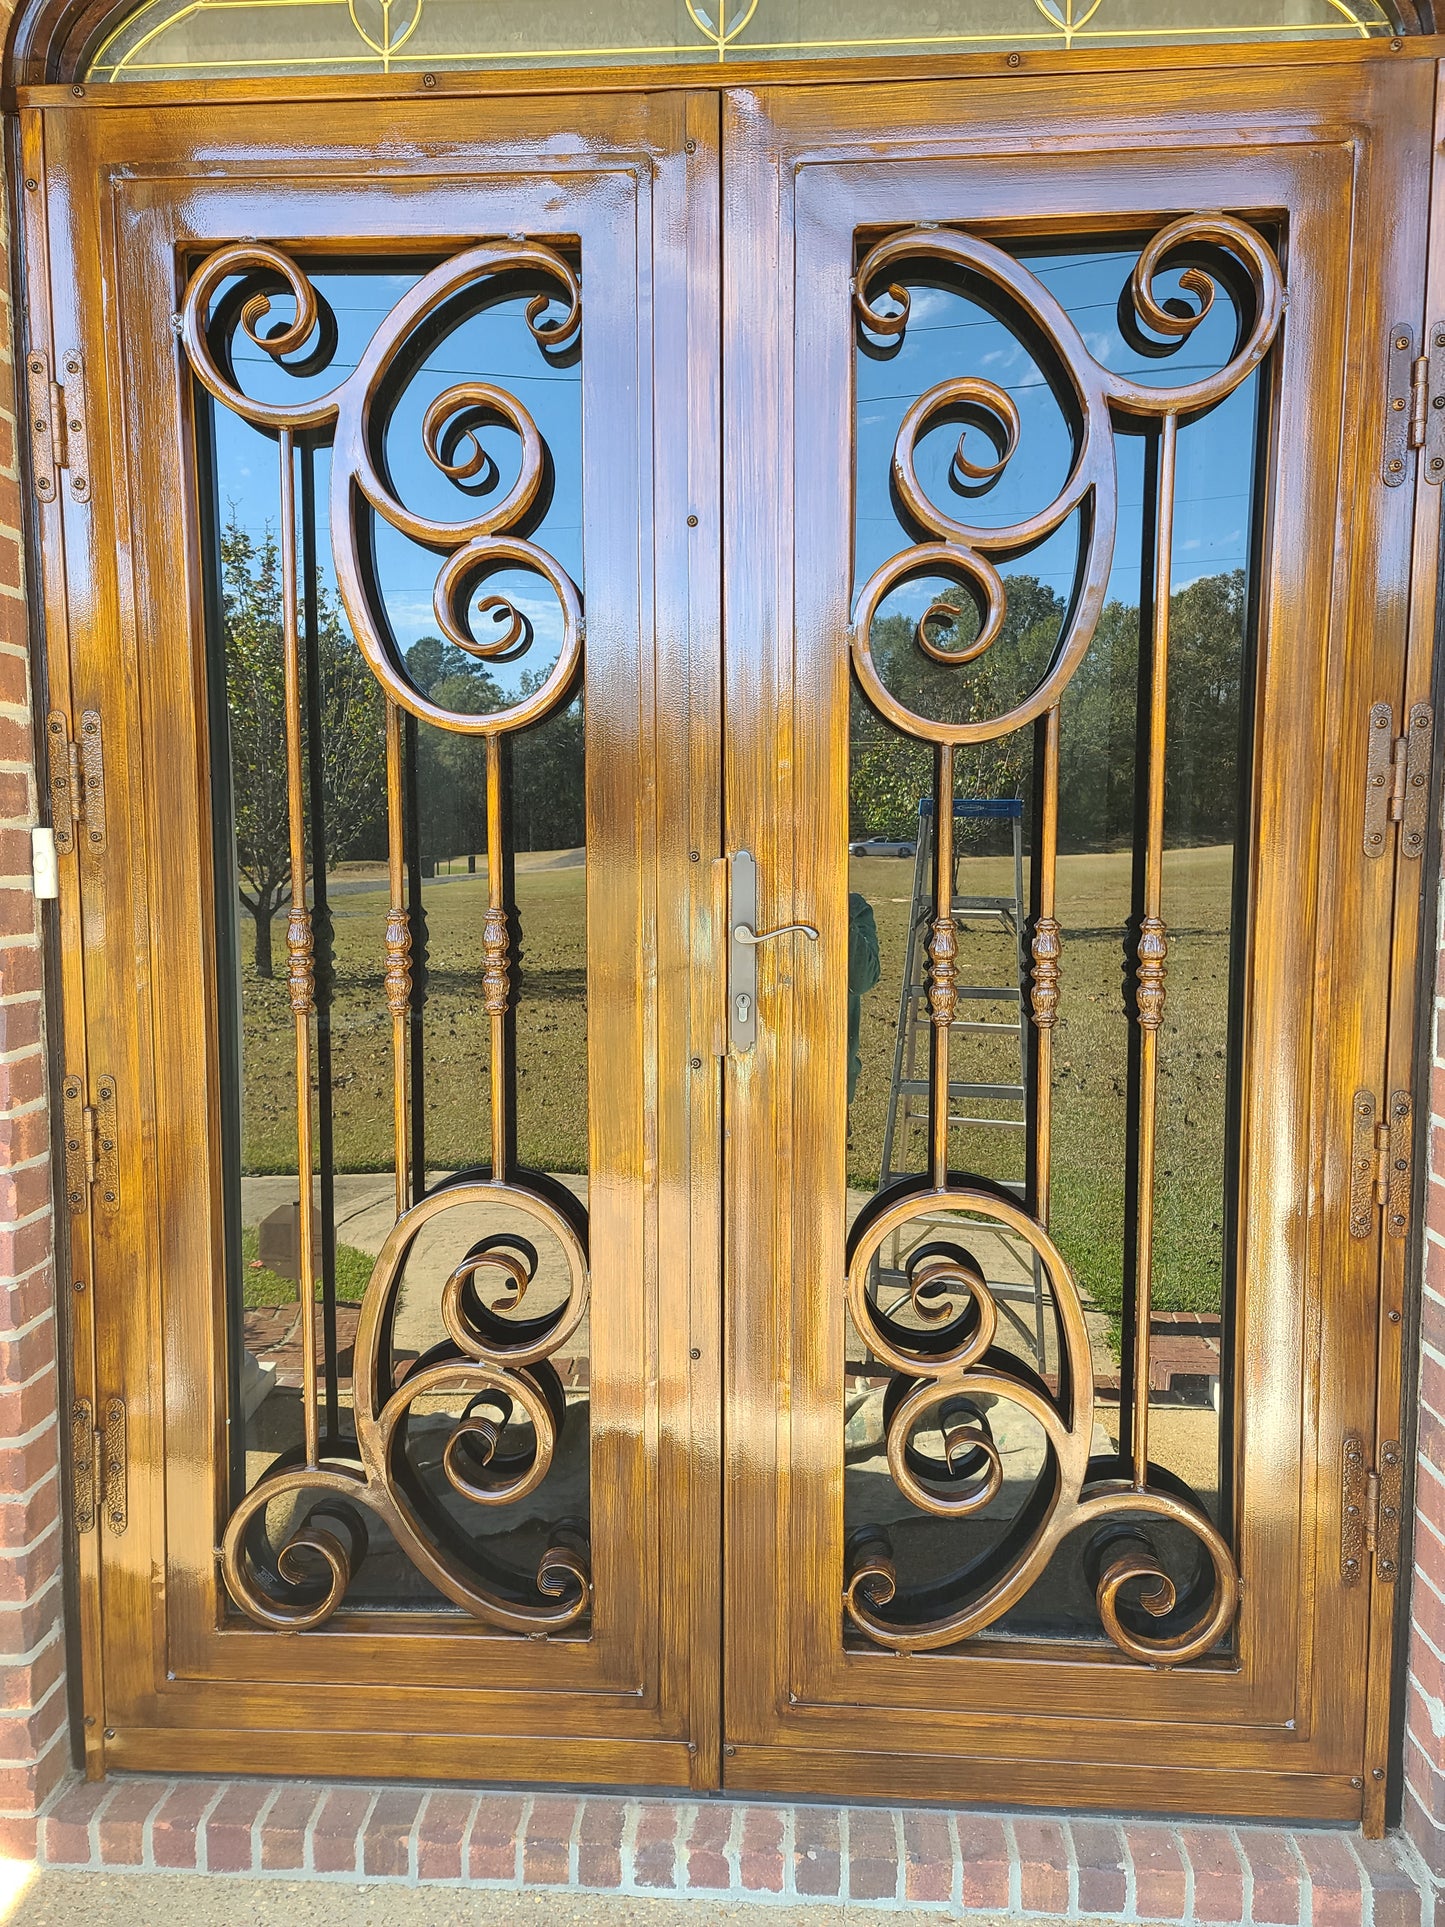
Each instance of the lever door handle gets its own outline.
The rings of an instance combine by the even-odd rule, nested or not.
[[[731,1050],[742,1055],[754,1050],[757,1034],[757,986],[756,951],[761,945],[792,933],[814,942],[820,941],[820,931],[810,923],[796,922],[765,930],[758,930],[758,882],[756,861],[748,850],[738,850],[730,859],[728,920],[729,932],[728,1033]]]
[[[812,941],[820,941],[820,932],[815,926],[802,922],[789,924],[759,933],[743,923],[735,925],[732,932],[734,942],[751,946],[759,946],[776,938],[795,933],[803,935]]]

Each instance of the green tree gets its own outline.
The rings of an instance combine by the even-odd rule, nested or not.
[[[223,636],[231,754],[232,806],[239,899],[254,921],[254,966],[263,979],[274,976],[272,931],[274,915],[289,890],[289,831],[284,682],[283,606],[279,546],[270,526],[256,543],[238,521],[234,508],[220,539]],[[367,837],[384,793],[384,701],[379,687],[351,637],[334,598],[318,580],[315,709],[320,719],[320,755],[327,863],[343,860]],[[310,812],[310,765],[303,766],[303,800]]]

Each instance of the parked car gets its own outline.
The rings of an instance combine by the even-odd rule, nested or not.
[[[905,839],[876,837],[850,843],[849,847],[850,855],[857,857],[886,857],[911,858],[916,855],[916,842]]]

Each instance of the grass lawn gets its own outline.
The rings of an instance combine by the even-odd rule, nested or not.
[[[1171,851],[1165,858],[1165,917],[1171,929],[1167,1007],[1161,1032],[1156,1301],[1161,1308],[1214,1309],[1219,1303],[1222,1246],[1231,850],[1208,848]],[[1121,931],[1129,912],[1130,856],[1123,854],[1064,856],[1059,864],[1059,917],[1064,929],[1060,1017],[1055,1033],[1054,1234],[1100,1307],[1117,1312],[1122,1298],[1127,1030]],[[519,1150],[524,1164],[577,1173],[586,1163],[584,869],[521,857],[516,878],[522,958],[517,1037]],[[445,1169],[486,1160],[489,1098],[488,1027],[479,996],[479,963],[487,884],[481,875],[431,881],[426,887],[429,984],[425,1051],[428,1165]],[[380,948],[388,899],[382,879],[352,872],[332,904],[335,945],[332,1082],[338,1171],[387,1170],[392,1157],[390,1031],[382,984]],[[884,975],[863,1003],[861,1077],[851,1116],[850,1185],[871,1190],[878,1181],[913,876],[910,860],[854,859],[849,882],[874,904]],[[243,1168],[250,1173],[296,1171],[289,1009],[284,976],[259,981],[243,938],[244,1109]],[[1022,1133],[979,1130],[955,1135],[955,1161],[999,1179],[1023,1176]],[[993,984],[1014,978],[1008,937],[979,927],[961,934],[958,981]],[[1018,1081],[1018,1052],[1002,1041],[955,1038],[954,1076],[979,1081]],[[1012,889],[1011,861],[977,857],[964,864],[960,888],[978,895]],[[295,1295],[291,1282],[248,1269],[246,1303],[283,1302]],[[1011,1008],[1000,1003],[969,1014],[1008,1017]],[[345,1263],[371,1264],[348,1248]]]
[[[258,1255],[259,1229],[253,1226],[242,1231],[242,1302],[245,1309],[295,1303],[297,1296],[296,1282],[261,1265]],[[337,1296],[340,1303],[360,1303],[375,1262],[371,1255],[352,1246],[339,1243],[336,1250]],[[321,1299],[321,1278],[315,1280],[315,1297]]]

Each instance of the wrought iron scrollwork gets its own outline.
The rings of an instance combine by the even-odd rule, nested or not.
[[[305,1445],[278,1459],[229,1516],[220,1561],[230,1596],[257,1623],[296,1632],[321,1625],[338,1608],[368,1549],[367,1514],[382,1521],[413,1566],[443,1595],[493,1626],[538,1637],[573,1626],[591,1605],[592,1583],[585,1527],[567,1521],[554,1527],[531,1582],[487,1559],[408,1458],[408,1431],[420,1408],[457,1407],[439,1461],[449,1491],[484,1509],[516,1505],[547,1478],[567,1413],[555,1356],[583,1321],[589,1294],[586,1212],[567,1191],[534,1172],[527,1183],[507,1168],[506,1026],[512,1021],[508,915],[502,892],[502,737],[544,717],[570,695],[582,656],[581,594],[559,562],[523,533],[543,482],[548,453],[527,408],[495,382],[466,379],[445,389],[424,412],[420,442],[432,465],[476,500],[495,493],[496,472],[479,433],[488,424],[510,428],[521,447],[517,477],[498,499],[447,522],[408,509],[385,472],[380,421],[429,322],[497,282],[534,288],[525,321],[544,351],[570,347],[582,327],[579,276],[567,258],[542,243],[511,241],[474,245],[422,276],[383,319],[351,373],[321,396],[287,403],[248,397],[236,380],[226,322],[284,369],[322,374],[337,339],[323,300],[299,265],[279,249],[252,242],[220,248],[190,278],[179,328],[189,365],[216,401],[280,441],[292,836],[291,999],[296,1019],[301,1169],[309,1171],[311,944],[301,803],[296,534],[290,475],[296,436],[331,439],[330,541],[342,600],[356,642],[386,696],[390,903],[382,940],[385,1000],[392,1019],[397,1151],[397,1218],[366,1285],[352,1357],[354,1438],[321,1440],[316,1417],[316,1337],[309,1303],[303,1309]],[[491,1165],[441,1182],[415,1203],[407,1161],[405,1025],[412,995],[412,933],[404,904],[401,811],[402,710],[444,729],[486,737],[489,901],[478,978],[492,1042]],[[549,586],[562,616],[557,660],[513,703],[482,714],[452,712],[430,701],[405,675],[363,560],[371,515],[441,557],[433,598],[437,624],[454,646],[490,664],[517,659],[534,641],[529,617],[501,593],[478,594],[499,571],[521,570]],[[525,1223],[560,1254],[568,1283],[563,1303],[538,1316],[522,1310],[538,1266],[538,1244],[511,1229],[468,1244],[441,1290],[438,1309],[446,1337],[413,1363],[399,1360],[392,1336],[407,1257],[427,1225],[479,1205]],[[309,1299],[311,1267],[309,1212],[302,1211],[302,1299]],[[275,296],[290,297],[293,317],[266,328]],[[268,1522],[285,1513],[277,1545]]]
[[[965,276],[1039,348],[1054,393],[1076,430],[1068,474],[1052,503],[1008,528],[974,525],[930,496],[918,477],[918,442],[939,423],[962,424],[950,476],[963,495],[999,477],[1025,444],[1018,410],[1006,390],[974,374],[934,385],[908,409],[894,442],[891,485],[915,541],[874,571],[856,598],[850,642],[854,671],[869,702],[891,725],[937,747],[935,900],[929,948],[935,1029],[930,1174],[884,1193],[858,1219],[850,1240],[846,1291],[853,1322],[867,1350],[895,1374],[883,1408],[886,1459],[895,1487],[922,1512],[959,1520],[978,1513],[1001,1491],[1003,1473],[988,1414],[1000,1401],[1027,1414],[1043,1438],[1041,1467],[1021,1507],[997,1541],[946,1577],[910,1587],[900,1578],[885,1531],[869,1525],[849,1541],[843,1600],[849,1622],[875,1643],[901,1652],[945,1648],[993,1624],[1028,1592],[1067,1537],[1091,1532],[1085,1563],[1103,1628],[1124,1654],[1151,1665],[1172,1666],[1206,1655],[1234,1622],[1240,1590],[1232,1550],[1187,1487],[1147,1459],[1148,1342],[1155,1050],[1163,1012],[1167,935],[1159,910],[1163,817],[1163,736],[1175,439],[1179,423],[1229,396],[1270,351],[1283,313],[1283,278],[1269,242],[1242,220],[1211,212],[1169,222],[1142,249],[1126,290],[1134,318],[1166,348],[1187,338],[1211,309],[1222,270],[1246,293],[1234,353],[1219,371],[1178,386],[1146,385],[1102,366],[1044,283],[1001,247],[952,228],[912,228],[878,241],[860,263],[854,287],[855,318],[863,340],[896,344],[909,327],[910,296],[901,271],[921,265]],[[1093,1456],[1094,1373],[1080,1287],[1048,1230],[1051,1039],[1062,997],[1061,930],[1055,912],[1060,697],[1087,652],[1105,601],[1117,524],[1116,418],[1156,424],[1161,442],[1145,899],[1135,954],[1145,1116],[1139,1199],[1139,1277],[1132,1465]],[[957,946],[952,911],[953,754],[958,746],[992,740],[1041,719],[1045,757],[1036,859],[1040,872],[1028,1000],[1038,1056],[1034,1216],[1006,1188],[948,1170],[948,1028],[955,992]],[[944,649],[932,633],[955,608],[936,598],[915,626],[916,647],[936,663],[958,668],[985,655],[1004,632],[1008,589],[997,563],[1032,548],[1077,515],[1084,529],[1076,590],[1053,655],[1033,688],[1003,714],[944,721],[913,712],[886,687],[873,656],[872,629],[883,603],[900,584],[942,576],[977,605],[978,632],[964,647]],[[999,1311],[976,1249],[1003,1233],[1023,1247],[1051,1293],[1058,1330],[1058,1388],[996,1342]],[[876,1285],[883,1248],[920,1225],[926,1236],[903,1262],[904,1296],[888,1311]],[[1166,1571],[1156,1538],[1194,1546],[1192,1570],[1180,1581]],[[1172,266],[1183,295],[1159,299],[1155,284]]]

